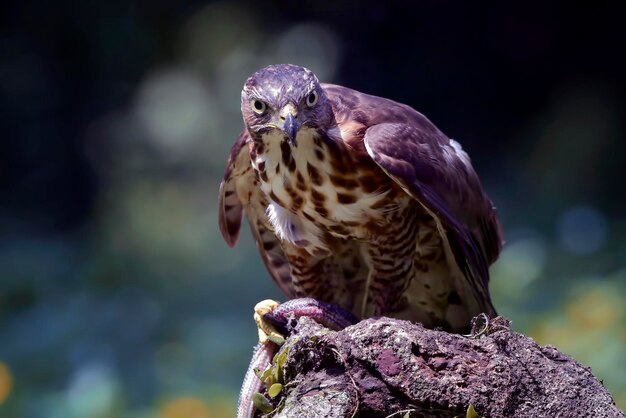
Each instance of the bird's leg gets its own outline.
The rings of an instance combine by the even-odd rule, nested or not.
[[[282,304],[272,300],[265,300],[259,303],[255,307],[254,319],[259,329],[259,337],[260,341],[255,348],[251,362],[246,373],[239,397],[237,418],[248,418],[253,416],[255,411],[254,398],[261,390],[263,383],[257,375],[258,371],[266,370],[276,353],[278,346],[284,342],[284,336],[291,333],[297,322],[298,317],[308,316],[327,328],[334,330],[340,330],[358,321],[351,313],[336,305],[309,298],[292,299]]]
[[[370,267],[360,313],[363,318],[384,315],[395,310],[401,301],[404,293],[410,284],[412,279],[415,275],[415,233],[416,223],[404,218],[402,222],[393,223],[389,226],[385,236],[381,236],[375,241],[369,243],[366,247],[367,262]]]
[[[320,270],[322,256],[313,256],[303,248],[291,247],[283,247],[283,249],[291,267],[292,282],[296,297],[309,297],[328,300],[325,296],[325,292],[329,289],[326,285],[326,278]]]
[[[415,268],[414,264],[417,244],[418,220],[416,216],[416,207],[412,204],[408,204],[404,209],[391,212],[385,224],[379,226],[380,230],[376,231],[372,238],[364,247],[364,255],[369,268],[369,274],[366,281],[360,313],[362,318],[384,315],[397,310],[402,301],[403,296],[415,274]]]

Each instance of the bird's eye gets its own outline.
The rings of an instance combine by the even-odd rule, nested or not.
[[[307,96],[306,101],[307,106],[311,107],[315,105],[318,99],[318,97],[316,93],[314,92],[312,92]]]
[[[262,101],[257,99],[253,99],[251,102],[251,106],[254,112],[258,114],[262,114],[266,111],[267,107],[266,103]]]

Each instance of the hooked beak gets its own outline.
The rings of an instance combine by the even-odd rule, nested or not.
[[[293,105],[289,104],[282,109],[280,113],[280,118],[283,123],[281,129],[287,136],[292,146],[296,146],[297,144],[296,137],[301,125],[297,118],[297,111]]]

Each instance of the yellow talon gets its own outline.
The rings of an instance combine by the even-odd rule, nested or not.
[[[269,341],[277,342],[284,341],[284,337],[276,331],[274,327],[263,319],[263,315],[270,313],[279,305],[279,302],[267,299],[256,304],[254,308],[254,319],[257,324],[258,330],[259,340],[262,344],[266,344]]]

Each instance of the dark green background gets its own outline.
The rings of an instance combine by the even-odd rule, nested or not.
[[[626,404],[626,193],[624,184],[626,79],[624,13],[601,1],[576,8],[568,2],[455,2],[441,1],[371,2],[213,2],[161,1],[22,1],[2,5],[0,39],[0,417],[123,417],[204,418],[230,415],[256,335],[251,317],[253,304],[268,297],[281,298],[265,271],[245,228],[239,246],[232,251],[224,244],[217,228],[217,190],[228,150],[242,127],[239,105],[241,87],[248,74],[269,63],[290,62],[310,67],[321,79],[404,102],[427,114],[443,131],[463,144],[502,216],[507,242],[504,254],[492,270],[492,291],[498,311],[512,319],[514,328],[570,354],[593,369],[624,408]]]

